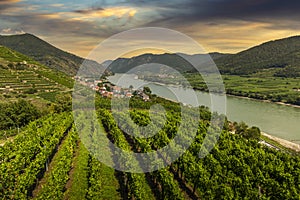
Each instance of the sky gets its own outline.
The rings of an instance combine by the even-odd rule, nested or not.
[[[291,36],[300,35],[300,0],[294,0],[179,0],[103,0],[99,1],[94,0],[0,0],[0,35],[31,33],[62,49],[80,56],[86,57],[92,49],[104,40],[118,33],[135,28],[150,27],[159,27],[175,30],[187,35],[199,43],[208,52],[214,52],[235,53],[267,41]],[[198,53],[197,51],[187,50],[189,54]]]

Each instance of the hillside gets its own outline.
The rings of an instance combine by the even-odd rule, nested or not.
[[[32,100],[37,100],[41,99],[48,101],[53,101],[56,94],[66,91],[73,87],[73,80],[68,76],[61,72],[54,70],[48,68],[44,66],[30,58],[22,54],[0,45],[0,101],[4,101],[15,100],[20,98]]]
[[[27,34],[18,35],[4,36],[0,36],[0,45],[5,46],[9,48],[19,52],[30,57],[39,62],[52,69],[58,70],[63,72],[69,75],[75,75],[77,71],[81,65],[84,60],[83,58],[77,56],[61,50],[33,35],[26,33]],[[88,61],[88,64],[97,68],[102,66],[94,61]]]
[[[230,54],[210,53],[210,55],[215,62],[222,74],[237,75],[248,75],[257,73],[261,73],[279,77],[300,77],[300,36],[295,36],[293,37],[267,42],[236,54]],[[116,60],[110,65],[109,69],[116,73],[124,73],[137,66],[147,63],[160,63],[171,67],[181,72],[190,72],[195,71],[191,65],[180,57],[182,56],[193,60],[195,56],[199,56],[203,56],[203,62],[199,62],[200,65],[205,67],[205,55],[167,54],[158,55],[148,54],[138,56],[129,59],[125,58],[121,58]]]
[[[300,36],[293,36],[295,37],[286,38],[278,40],[272,41],[267,42],[249,49],[241,52],[237,54],[219,58],[215,60],[216,63],[220,70],[222,74],[245,75],[270,70],[272,71],[274,76],[289,77],[300,77]]]
[[[165,65],[170,67],[178,71],[179,72],[184,72],[193,71],[194,69],[192,65],[186,60],[183,58],[187,58],[191,61],[195,60],[196,55],[199,60],[199,55],[201,60],[202,57],[204,62],[208,61],[207,60],[207,55],[201,55],[202,54],[194,55],[188,55],[180,53],[176,54],[170,54],[167,53],[163,54],[145,54],[141,55],[131,58],[120,58],[112,62],[106,62],[110,64],[108,69],[113,72],[116,73],[124,73],[140,65],[153,63]],[[213,58],[211,59],[216,59],[227,55],[228,54],[213,53],[209,55]],[[201,64],[203,63],[198,63]]]

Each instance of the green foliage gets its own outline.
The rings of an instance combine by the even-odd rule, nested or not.
[[[145,199],[154,199],[154,197],[148,184],[146,180],[145,174],[125,173],[125,175],[127,178],[127,187],[129,191],[129,195],[128,193],[129,198],[140,199],[140,200]],[[101,120],[105,129],[110,135],[112,139],[116,144],[118,146],[124,150],[130,151],[130,146],[127,141],[125,137],[119,129],[111,114],[107,111],[105,110],[99,110],[99,116],[101,116]],[[129,160],[126,156],[126,155],[119,152],[115,152],[119,154],[118,155],[119,160],[116,162],[119,164],[127,166],[131,166],[133,168],[139,168],[139,164],[137,160]]]
[[[143,90],[144,93],[148,95],[151,95],[152,92],[150,88],[148,87],[144,87]]]
[[[90,156],[88,151],[82,143],[80,142],[77,149],[78,153],[74,160],[74,164],[73,165],[74,171],[71,177],[71,184],[70,188],[66,191],[65,198],[66,199],[74,200],[81,199],[85,199],[88,188],[89,187],[88,180],[89,167],[88,164]]]
[[[57,94],[55,98],[55,103],[52,104],[50,108],[51,111],[55,113],[67,112],[71,112],[72,110],[72,99],[71,94],[67,93],[63,94]]]
[[[258,127],[254,127],[248,128],[248,125],[244,122],[236,123],[236,121],[233,125],[235,130],[235,133],[239,135],[242,135],[244,138],[249,139],[256,139],[256,140],[260,139],[261,135],[261,132],[259,128]]]
[[[8,67],[12,69],[14,68],[14,64],[12,63],[19,62],[28,61],[29,63],[33,63],[34,61],[30,58],[24,55],[6,47],[0,45],[0,58],[9,62]]]
[[[37,108],[32,104],[31,103],[24,100],[20,100],[17,102],[4,104],[0,104],[0,111],[1,109],[0,118],[0,130],[8,130],[6,129],[21,127],[27,125],[28,123],[37,119],[41,116],[41,114]]]
[[[55,156],[52,161],[53,167],[47,177],[45,177],[46,181],[42,188],[36,197],[36,199],[44,200],[45,199],[63,199],[64,196],[65,186],[68,180],[69,176],[69,172],[71,167],[73,154],[74,154],[74,150],[76,146],[76,142],[78,138],[76,131],[73,128],[68,134],[66,138],[63,142],[60,149]]]
[[[33,88],[31,88],[23,92],[26,94],[34,94],[38,92],[37,89]]]
[[[235,133],[237,134],[241,134],[245,132],[246,132],[246,131],[248,127],[248,125],[244,122],[239,122],[241,123],[236,124],[238,123],[234,123],[235,129],[236,130]]]
[[[0,146],[0,199],[28,199],[32,192],[36,184],[37,179],[41,178],[46,169],[46,164],[52,157],[59,143],[70,127],[72,122],[71,114],[65,113],[58,115],[49,115],[29,124],[25,130],[15,137],[13,142],[7,142],[4,146]]]
[[[204,159],[199,159],[199,152],[206,134],[208,124],[203,120],[199,124],[197,135],[189,150],[174,163],[171,165],[183,180],[193,187],[194,192],[198,194],[201,199],[256,199],[260,198],[265,199],[292,199],[299,196],[299,191],[300,181],[299,177],[300,157],[291,155],[259,144],[257,140],[260,138],[260,128],[254,127],[249,128],[244,122],[234,124],[237,134],[232,134],[226,131],[223,132],[218,142],[212,151]],[[133,145],[138,152],[148,152],[162,147],[168,144],[177,131],[173,123],[178,117],[173,112],[163,129],[153,138],[141,139],[130,137]],[[172,174],[163,174],[169,171],[165,169],[150,174],[161,184],[163,193],[162,199],[176,199],[177,190],[173,190],[172,183],[166,180],[172,179]],[[119,125],[124,130],[132,132],[138,131],[132,123],[130,118],[126,118],[124,114],[120,113],[117,118],[121,118]],[[137,115],[141,116],[142,111],[131,111],[131,118],[135,118],[134,122],[140,125],[148,121],[147,117],[133,117],[133,115]],[[183,135],[188,135],[192,131],[188,129],[189,124],[183,124],[186,128]],[[212,141],[217,139],[213,133],[207,137]],[[177,148],[181,148],[180,142]]]
[[[32,99],[32,97],[36,97],[40,103],[46,104],[44,100],[51,101],[51,94],[60,92],[73,87],[73,81],[70,76],[58,71],[50,69],[46,67],[26,56],[22,54],[2,46],[0,46],[0,62],[2,67],[0,67],[0,93],[6,98],[10,98],[11,101],[21,98]],[[45,98],[40,100],[39,97]]]
[[[40,70],[36,72],[41,76],[45,77],[58,83],[70,89],[73,88],[73,85],[74,83],[70,76],[64,74],[64,73],[58,71],[52,70]]]
[[[192,143],[185,153],[169,166],[163,169],[146,174],[138,174],[117,172],[101,163],[94,157],[90,156],[84,146],[80,143],[77,157],[73,158],[76,146],[77,134],[73,128],[70,132],[72,121],[70,113],[52,114],[29,124],[12,142],[7,142],[0,150],[0,199],[29,199],[38,179],[44,175],[47,163],[52,159],[53,167],[49,172],[45,183],[38,194],[39,199],[63,199],[63,197],[70,199],[120,199],[120,192],[127,192],[129,199],[183,199],[184,187],[179,187],[179,180],[201,199],[297,199],[300,195],[300,157],[296,153],[290,154],[264,146],[257,141],[260,137],[260,130],[256,127],[249,128],[246,123],[234,123],[232,130],[236,129],[236,134],[231,134],[226,130],[230,128],[227,123],[219,139],[213,128],[209,126],[210,117],[217,113],[211,113],[204,106],[198,109],[186,108],[189,114],[185,121],[181,121],[180,108],[178,104],[160,98],[154,97],[151,102],[145,102],[139,99],[132,99],[131,104],[131,109],[127,115],[122,111],[113,115],[109,112],[110,100],[97,96],[96,103],[97,107],[106,108],[97,110],[101,122],[111,142],[126,151],[145,152],[155,151],[169,144],[176,134],[180,134],[181,140],[174,148],[182,150],[192,133],[196,133],[196,137],[192,137]],[[148,109],[155,103],[159,103],[166,109],[165,122],[161,113],[157,113],[150,119],[164,123],[158,132],[154,126],[149,126],[151,132],[157,132],[155,136],[148,138],[140,138],[127,135],[120,130],[127,130],[137,133],[144,130],[144,125],[149,125],[150,118]],[[143,161],[129,160],[127,156],[118,152],[111,152],[110,147],[98,154],[106,154],[115,164],[136,167],[140,167],[141,162],[151,161],[161,163],[168,160],[168,155],[161,154],[158,158],[147,157]],[[83,127],[82,139],[96,143],[86,148],[93,151],[99,149],[99,141],[106,141],[101,139],[93,127],[88,126],[83,116],[78,127]],[[206,157],[199,159],[199,151],[203,147],[206,152],[214,142],[218,142]],[[69,172],[72,166],[74,167],[71,186],[65,194],[67,180],[70,178]],[[122,175],[117,178],[122,179],[125,189],[121,191],[121,186],[117,182],[115,172]],[[191,125],[200,113],[201,119],[194,130]],[[58,145],[68,131],[68,135],[56,153]],[[67,98],[59,98],[62,103],[69,102]],[[203,146],[203,142],[206,135],[208,139],[207,143]],[[114,118],[122,119],[117,123]],[[150,189],[156,189],[157,195]],[[208,136],[207,130],[212,130]],[[179,124],[184,128],[179,129]],[[113,160],[117,158],[121,160]]]
[[[300,70],[299,65],[300,59],[299,55],[300,49],[300,39],[299,35],[294,37],[286,38],[278,40],[268,42],[241,52],[237,54],[224,57],[215,60],[216,63],[221,72],[225,74],[247,75],[263,71],[265,70],[274,69],[276,73],[274,74],[277,76],[289,77],[300,76]]]
[[[116,199],[120,199],[120,195],[117,190],[118,186],[117,179],[116,181],[115,175],[115,171],[114,169],[107,166],[99,161],[95,158],[91,157],[89,163],[89,186],[86,199],[93,200]],[[78,198],[78,195],[74,197]]]
[[[56,99],[56,97],[58,94],[58,92],[43,92],[45,93],[40,93],[38,96],[50,102],[51,102],[55,103]]]
[[[245,133],[243,135],[245,138],[250,139],[260,139],[261,133],[260,129],[257,127],[252,127],[248,129],[247,129]]]

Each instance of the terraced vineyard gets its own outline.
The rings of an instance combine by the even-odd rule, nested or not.
[[[5,99],[27,98],[30,99],[43,98],[43,99],[52,101],[57,93],[71,89],[74,81],[71,78],[64,74],[60,72],[52,70],[19,53],[2,46],[0,46],[0,98]]]

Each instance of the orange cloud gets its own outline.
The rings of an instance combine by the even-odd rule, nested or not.
[[[1,0],[0,3],[0,5],[7,4],[11,4],[20,2],[22,0]]]
[[[110,8],[99,9],[101,8],[94,9],[75,11],[75,17],[78,19],[85,19],[104,18],[115,17],[119,18],[126,17],[134,17],[137,12],[138,11],[134,8],[128,7],[108,7]]]

